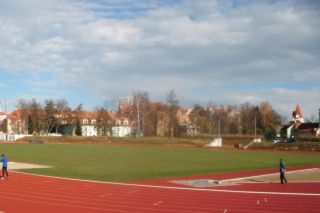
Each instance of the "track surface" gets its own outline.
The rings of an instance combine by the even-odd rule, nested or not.
[[[259,183],[201,189],[190,188],[171,184],[145,185],[152,183],[147,181],[145,183],[133,184],[104,183],[87,181],[81,181],[47,177],[11,172],[11,179],[4,180],[0,180],[0,212],[10,213],[47,212],[45,213],[57,212],[61,213],[66,212],[73,212],[82,213],[87,212],[94,213],[98,212],[119,213],[158,213],[162,212],[171,213],[186,213],[195,212],[199,213],[210,212],[314,212],[320,212],[320,182],[308,183],[290,183],[286,185],[282,185],[277,183]],[[228,178],[243,176],[245,174],[239,173],[242,175],[235,175],[227,174]]]

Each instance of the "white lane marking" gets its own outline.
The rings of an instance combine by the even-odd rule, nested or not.
[[[154,203],[153,206],[155,206],[162,203],[162,201],[161,201]]]
[[[138,190],[133,190],[128,192],[129,194],[134,193],[140,191]]]
[[[235,193],[252,194],[262,194],[279,195],[283,195],[302,196],[320,196],[320,193],[302,193],[272,192],[251,191],[232,190],[214,189],[193,188],[180,187],[164,186],[155,185],[135,184],[128,183],[108,182],[100,181],[86,180],[71,178],[58,177],[42,175],[37,174],[33,174],[21,172],[16,172],[15,170],[15,173],[26,174],[26,175],[44,177],[65,180],[69,180],[76,181],[84,183],[97,183],[114,185],[125,186],[140,187],[149,188],[153,188],[168,189],[177,190],[196,191],[217,192]]]
[[[270,176],[278,175],[280,173],[270,173],[272,174],[267,174],[261,175],[251,176],[239,178],[229,179],[221,180],[222,182],[227,181],[238,181],[246,179],[255,178]],[[313,170],[317,170],[320,168],[310,168],[312,169],[307,169],[297,170],[286,172],[287,173],[294,173],[298,172],[305,171],[309,172]]]
[[[101,198],[113,195],[111,194],[103,194],[99,196]]]

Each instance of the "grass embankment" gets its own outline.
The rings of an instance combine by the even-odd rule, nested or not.
[[[250,148],[250,149],[269,150],[294,150],[298,151],[315,152],[320,152],[320,142],[301,142],[283,143],[277,143],[263,142],[265,143],[261,143],[253,144]]]
[[[284,158],[289,166],[315,165],[320,163],[320,155],[315,155],[295,153],[278,153],[238,151],[226,150],[172,148],[159,146],[129,146],[89,144],[0,144],[0,151],[9,155],[9,161],[33,163],[54,166],[54,168],[48,169],[39,169],[29,170],[26,172],[56,176],[96,180],[127,182],[138,180],[185,176],[215,173],[273,168],[277,168],[280,157]]]
[[[70,136],[54,137],[36,136],[31,137],[25,137],[18,140],[19,142],[42,141],[46,143],[70,143],[77,144],[75,143],[86,144],[104,144],[108,145],[113,144],[133,144],[150,145],[157,146],[155,145],[176,146],[199,146],[197,147],[203,146],[209,143],[209,139],[204,139],[196,138],[192,139],[180,138],[156,137],[135,137],[137,138],[131,137],[126,138],[114,137],[88,137]]]
[[[208,144],[213,140],[214,136],[198,137],[190,137],[192,136],[181,138],[157,137],[135,137],[137,138],[131,137],[127,138],[107,137],[88,137],[70,136],[54,137],[36,136],[31,137],[25,137],[18,140],[18,142],[38,141],[42,141],[46,143],[71,143],[94,144],[132,144],[136,145],[136,144],[156,146],[160,145],[163,146],[177,146],[198,147],[202,147]],[[230,135],[232,136],[223,136],[223,146],[227,148],[233,148],[235,144],[245,145],[249,143],[253,140],[254,136],[242,136],[234,135],[236,136]]]

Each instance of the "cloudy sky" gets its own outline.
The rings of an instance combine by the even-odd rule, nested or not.
[[[0,87],[1,91],[0,100],[8,100],[10,110],[16,105],[18,99],[28,99],[35,98],[39,101],[50,98],[56,99],[65,98],[73,108],[83,102],[85,109],[91,110],[109,100],[131,95],[134,90],[148,91],[153,101],[165,101],[167,91],[174,89],[182,106],[188,107],[198,103],[204,105],[211,101],[219,105],[233,105],[248,102],[255,104],[268,100],[280,114],[289,117],[296,104],[300,104],[307,117],[317,114],[320,107],[320,1],[316,0],[146,0],[0,0]]]

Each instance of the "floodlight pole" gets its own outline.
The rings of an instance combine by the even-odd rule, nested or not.
[[[6,100],[0,102],[2,103],[4,107],[4,111],[3,111],[6,115],[7,113],[7,111],[8,101]]]
[[[318,119],[319,125],[319,129],[320,127],[320,107],[319,110],[319,121]]]
[[[218,129],[218,137],[220,138],[221,125],[220,122],[221,120],[219,115]]]
[[[255,140],[256,138],[256,122],[257,124],[256,114],[255,116]]]

